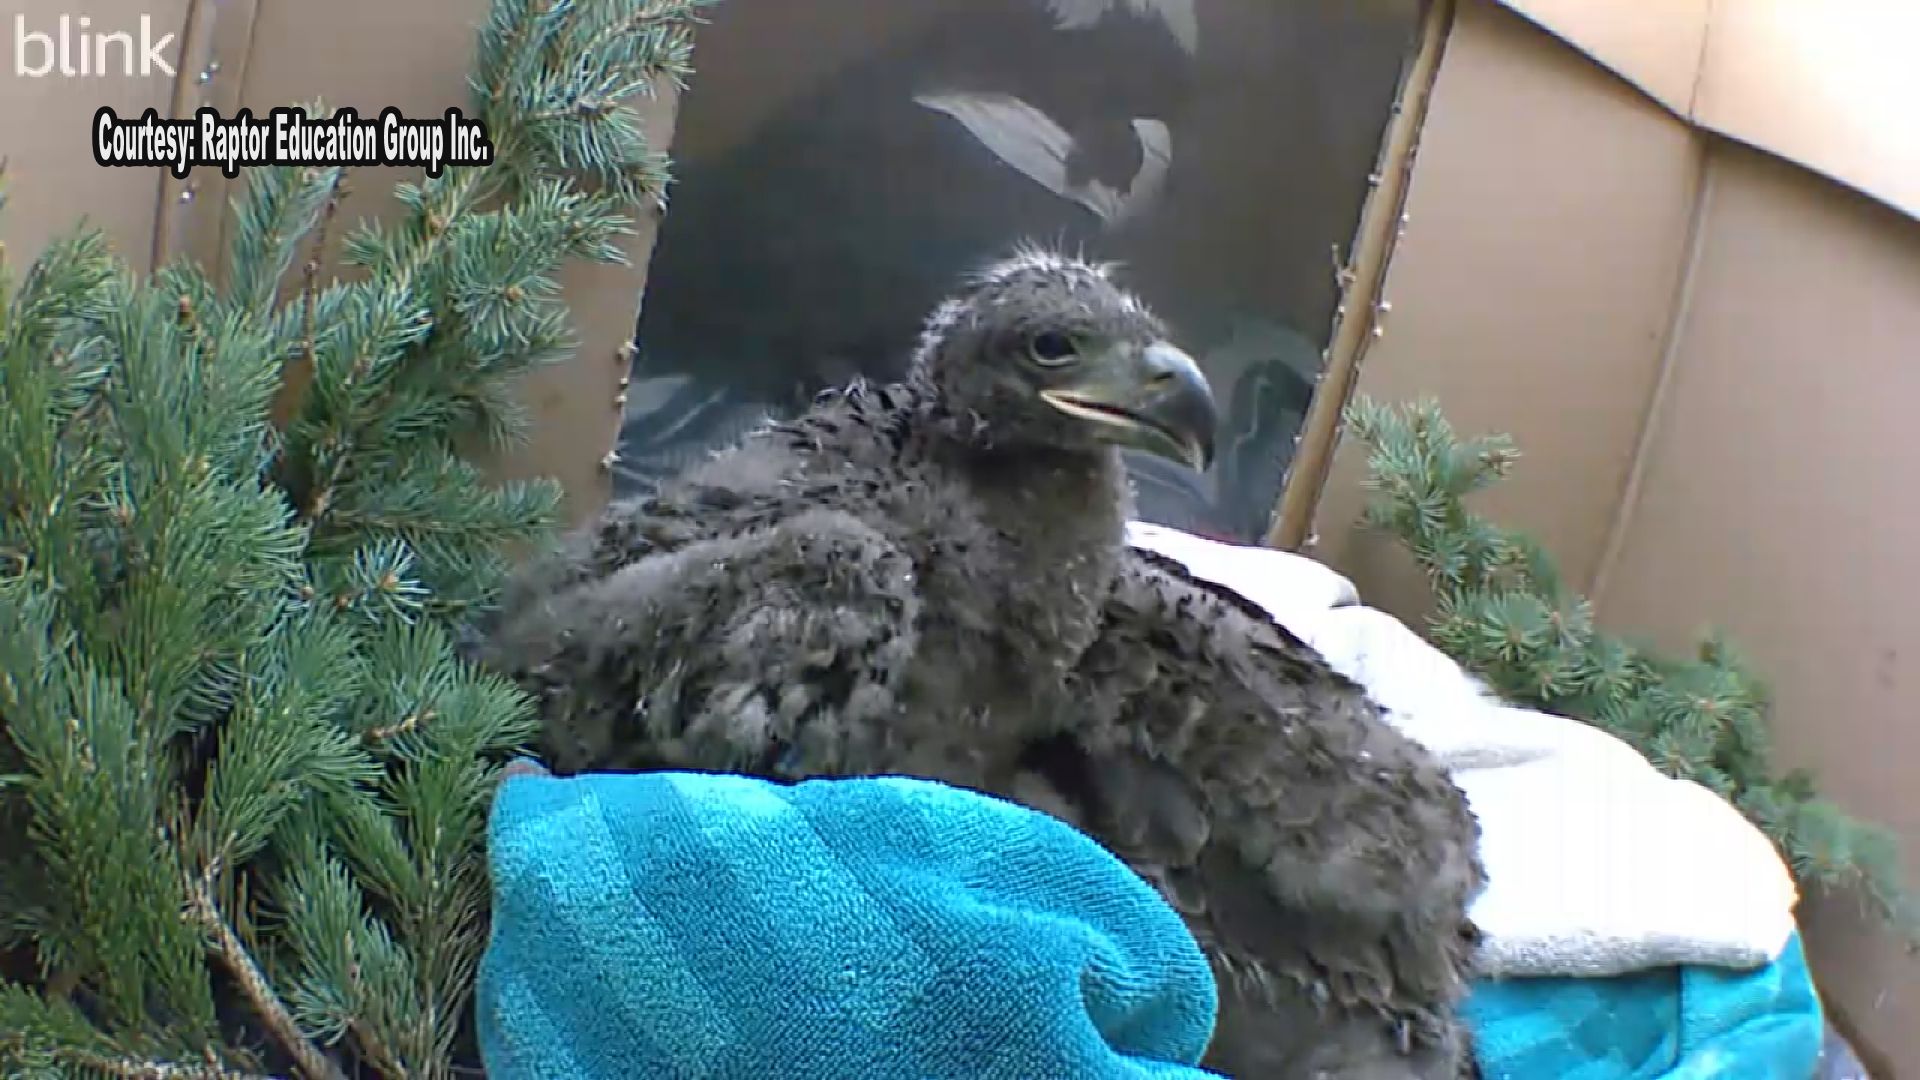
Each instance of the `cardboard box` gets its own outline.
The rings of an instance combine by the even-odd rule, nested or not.
[[[1709,621],[1727,629],[1776,685],[1782,758],[1819,768],[1828,791],[1855,812],[1893,825],[1920,866],[1920,727],[1911,718],[1920,680],[1920,512],[1911,494],[1920,456],[1911,415],[1920,396],[1920,153],[1920,72],[1907,57],[1920,7],[1873,0],[1668,0],[1664,4],[1566,0],[1458,0],[1438,70],[1383,297],[1393,310],[1359,374],[1359,389],[1387,400],[1435,393],[1459,428],[1512,432],[1527,456],[1483,505],[1501,519],[1539,533],[1597,604],[1603,623],[1676,646]],[[202,171],[183,184],[146,170],[95,168],[85,134],[97,106],[187,115],[197,106],[264,108],[308,99],[427,115],[460,103],[482,1],[91,0],[91,28],[175,34],[173,72],[30,78],[0,69],[0,153],[10,158],[11,200],[0,234],[17,259],[87,213],[141,269],[174,252],[218,252],[224,183]],[[1252,30],[1225,33],[1249,71],[1282,67],[1302,79],[1264,107],[1330,110],[1323,141],[1293,146],[1296,167],[1266,180],[1281,215],[1241,226],[1249,268],[1263,245],[1293,252],[1275,281],[1297,277],[1309,370],[1325,342],[1334,266],[1296,253],[1350,250],[1366,191],[1350,166],[1313,174],[1315,156],[1373,157],[1389,111],[1391,78],[1313,84],[1307,75],[1330,45],[1290,59]],[[937,3],[795,2],[740,9],[753,26],[695,62],[718,83],[757,78],[765,91],[713,109],[681,139],[690,161],[761,136],[787,103],[902,36],[926,32]],[[654,241],[651,223],[630,244],[633,268],[576,267],[565,282],[583,345],[577,360],[542,371],[525,389],[539,425],[532,447],[500,471],[558,476],[577,520],[607,497],[604,458],[621,423],[619,348],[631,335]],[[1807,907],[1809,949],[1839,1017],[1887,1062],[1920,1063],[1920,965],[1843,904],[1814,898]],[[1424,593],[1381,542],[1354,533],[1360,462],[1342,447],[1326,485],[1295,475],[1292,529],[1317,535],[1316,553],[1356,577],[1370,601],[1418,620]],[[1325,16],[1371,57],[1366,19],[1413,28],[1413,0],[1326,4]],[[358,170],[347,214],[390,212],[380,170]],[[41,5],[0,25],[0,63],[13,64],[19,20],[34,33],[59,13]],[[1192,245],[1180,270],[1198,276],[1238,247],[1216,238]],[[673,134],[676,102],[665,92],[649,118],[658,146]],[[1280,128],[1241,125],[1250,147]],[[1331,424],[1308,450],[1333,453]],[[1272,476],[1292,449],[1281,439]]]
[[[1524,457],[1479,505],[1499,520],[1540,535],[1608,628],[1683,649],[1709,623],[1741,646],[1775,691],[1778,761],[1815,768],[1825,792],[1855,814],[1893,827],[1910,865],[1920,871],[1920,728],[1912,701],[1920,683],[1920,505],[1912,495],[1920,458],[1911,406],[1920,394],[1920,128],[1920,70],[1909,58],[1920,6],[1864,0],[1665,0],[1661,3],[1459,0],[1414,167],[1405,230],[1384,285],[1392,313],[1360,372],[1359,390],[1387,401],[1434,395],[1462,432],[1510,432]],[[1836,1019],[1874,1060],[1876,1077],[1910,1076],[1920,1063],[1920,963],[1846,898],[1810,897],[1801,908],[1810,957]],[[1355,531],[1363,463],[1356,447],[1342,447],[1324,497],[1312,499],[1318,555],[1353,575],[1364,596],[1418,622],[1427,594],[1388,542]]]

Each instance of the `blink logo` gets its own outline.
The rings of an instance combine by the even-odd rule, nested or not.
[[[87,15],[61,15],[50,24],[43,22],[40,27],[30,26],[24,13],[14,15],[12,22],[12,73],[26,77],[147,76],[157,74],[172,78],[177,72],[168,54],[176,35],[169,32],[155,39],[152,15],[140,15],[137,32],[127,29],[107,31],[95,27]]]

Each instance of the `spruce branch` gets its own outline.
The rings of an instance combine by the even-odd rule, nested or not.
[[[310,369],[314,359],[316,303],[321,290],[320,275],[332,226],[341,203],[347,194],[344,169],[332,169],[325,201],[310,243],[308,257],[303,267],[303,279],[300,294],[302,319],[301,356]]]
[[[264,1022],[275,1039],[296,1063],[300,1074],[310,1080],[346,1080],[345,1073],[305,1037],[244,944],[221,913],[214,897],[213,874],[210,869],[186,882],[189,916],[210,936],[214,955],[234,978],[257,1016]]]
[[[1589,722],[1624,739],[1667,775],[1698,781],[1728,800],[1774,841],[1803,887],[1850,888],[1911,944],[1920,946],[1920,905],[1909,890],[1894,838],[1884,828],[1854,819],[1818,794],[1804,769],[1779,775],[1771,763],[1770,701],[1765,687],[1732,646],[1717,634],[1707,634],[1691,657],[1668,657],[1596,628],[1590,603],[1567,588],[1551,558],[1536,540],[1498,526],[1469,508],[1466,499],[1508,474],[1519,453],[1504,435],[1462,440],[1431,399],[1396,408],[1360,397],[1346,409],[1346,427],[1368,448],[1366,526],[1397,538],[1424,573],[1436,600],[1427,631],[1432,642],[1510,701]]]
[[[227,290],[232,302],[246,311],[264,314],[274,303],[279,287],[305,239],[332,204],[341,174],[338,167],[299,167],[256,171],[250,175],[247,196],[235,203],[236,232],[227,263]]]
[[[0,940],[47,977],[0,990],[0,1064],[9,1075],[250,1076],[290,1068],[303,1077],[451,1077],[472,1071],[471,993],[487,930],[486,805],[498,768],[534,735],[530,702],[510,684],[461,661],[454,646],[465,620],[493,604],[514,544],[546,541],[559,516],[553,483],[494,484],[462,454],[476,433],[502,443],[519,430],[514,381],[573,349],[559,271],[571,261],[622,262],[620,239],[665,183],[630,103],[685,71],[696,1],[497,1],[479,40],[474,85],[496,87],[485,106],[500,162],[399,186],[400,221],[349,227],[341,243],[353,280],[326,280],[322,267],[345,189],[340,169],[250,169],[220,267],[175,263],[138,279],[86,230],[52,246],[0,300],[0,623],[23,630],[0,639]],[[311,378],[289,388],[287,362],[301,361]]]
[[[217,1064],[184,1064],[111,1058],[79,1051],[58,1051],[53,1055],[57,1061],[112,1077],[128,1080],[274,1080],[270,1077],[227,1069]]]
[[[34,1068],[27,1062],[44,1063],[59,1070],[55,1075],[71,1075],[75,1073],[124,1080],[279,1080],[266,1074],[228,1068],[216,1060],[188,1063],[144,1059],[139,1057],[120,1056],[70,1047],[42,1047],[19,1035],[0,1036],[0,1062],[17,1062],[23,1068]]]

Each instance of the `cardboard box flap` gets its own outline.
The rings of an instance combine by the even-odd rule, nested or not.
[[[1910,43],[1920,38],[1920,4],[1867,0],[1683,0],[1627,4],[1605,0],[1500,0],[1504,5],[1565,40],[1693,124],[1777,155],[1853,188],[1914,218],[1920,218],[1920,121],[1914,114],[1920,99],[1920,68],[1909,60]]]

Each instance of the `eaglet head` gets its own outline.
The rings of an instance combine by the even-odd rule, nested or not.
[[[1111,279],[1112,268],[1035,248],[1026,248],[976,273],[929,317],[914,361],[954,414],[974,416],[994,447],[1097,452],[1118,446],[1143,450],[1201,470],[1210,463],[1218,414],[1209,384],[1192,357],[1169,341],[1166,326],[1146,305]]]

